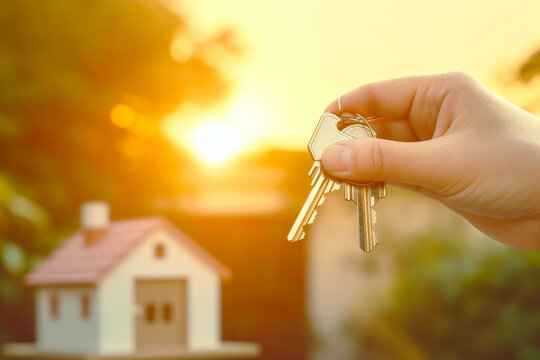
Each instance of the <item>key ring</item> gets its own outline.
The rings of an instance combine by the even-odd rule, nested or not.
[[[371,117],[367,118],[367,119],[360,115],[356,113],[351,114],[354,116],[350,117],[344,117],[342,112],[341,99],[341,94],[338,98],[338,104],[339,116],[342,121],[348,120],[362,124],[366,126],[369,130],[372,136],[372,137],[376,137],[376,134],[369,122],[369,120],[377,118],[378,117]]]

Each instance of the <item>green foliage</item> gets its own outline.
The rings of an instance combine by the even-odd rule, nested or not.
[[[540,358],[540,291],[538,280],[540,276],[540,253],[520,251],[500,246],[477,248],[466,246],[441,232],[427,235],[408,247],[409,251],[398,254],[397,280],[387,302],[380,305],[374,315],[367,322],[353,321],[345,327],[358,343],[358,352],[368,358],[425,359],[534,359]]]
[[[40,1],[0,1],[0,290],[0,343],[8,338],[22,340],[32,336],[32,304],[28,289],[21,289],[24,274],[42,257],[48,253],[77,225],[78,207],[85,200],[102,199],[111,203],[114,217],[120,218],[155,213],[155,199],[177,193],[176,179],[187,161],[185,155],[167,140],[160,128],[161,117],[186,101],[197,106],[204,106],[224,96],[228,88],[218,61],[208,58],[209,49],[220,48],[222,53],[229,54],[235,50],[230,31],[219,34],[213,39],[195,41],[196,36],[184,18],[162,6],[162,2],[146,0],[96,0],[88,1],[56,0]],[[122,103],[131,110],[129,122],[118,125],[111,121],[111,108]],[[178,34],[191,51],[178,62],[171,55],[171,43]]]

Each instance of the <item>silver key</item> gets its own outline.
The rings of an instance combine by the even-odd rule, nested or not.
[[[345,183],[344,191],[346,200],[351,200],[355,202],[357,207],[359,230],[359,244],[361,249],[365,252],[370,252],[376,246],[378,242],[373,228],[376,223],[376,213],[373,207],[379,199],[386,197],[386,188],[384,182],[375,182],[366,186],[363,186],[359,184],[354,185],[349,183]]]
[[[365,252],[371,252],[378,242],[373,228],[376,222],[376,214],[373,208],[376,202],[381,198],[386,197],[386,187],[384,182],[373,182],[365,185],[346,182],[344,187],[345,199],[354,201],[357,207],[357,211],[359,228],[359,244],[361,249]],[[355,138],[364,138],[373,136],[372,130],[361,124],[355,124],[343,129],[343,132]]]

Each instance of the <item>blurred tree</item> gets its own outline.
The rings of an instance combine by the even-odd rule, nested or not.
[[[538,253],[514,250],[500,246],[476,249],[455,241],[457,234],[445,234],[440,232],[425,235],[407,248],[415,251],[403,251],[397,255],[397,280],[387,302],[382,303],[370,319],[352,320],[345,325],[345,331],[352,336],[358,348],[359,357],[374,359],[534,359],[540,358],[540,289],[537,284],[540,273],[540,257]]]
[[[32,336],[31,296],[19,287],[23,274],[43,255],[55,247],[69,229],[76,227],[79,203],[93,199],[102,199],[111,202],[115,218],[152,213],[155,199],[177,192],[176,180],[185,161],[184,153],[167,141],[160,128],[160,118],[183,102],[203,106],[224,96],[228,88],[221,63],[224,58],[238,51],[232,32],[226,31],[204,41],[194,41],[195,35],[184,18],[153,0],[97,0],[89,1],[52,0],[48,1],[0,1],[0,309],[0,342],[10,338],[25,339]]]

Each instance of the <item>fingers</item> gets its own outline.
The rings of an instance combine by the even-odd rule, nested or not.
[[[426,81],[425,77],[408,77],[367,84],[361,86],[348,93],[341,96],[341,102],[342,112],[351,112],[360,114],[365,117],[378,116],[400,118],[407,118],[416,93],[419,85]],[[338,106],[338,100],[336,99],[327,107],[326,111],[330,111],[334,113],[339,113]]]
[[[341,96],[342,113],[357,113],[365,117],[378,117],[381,123],[377,126],[392,130],[387,133],[386,138],[394,140],[405,141],[424,140],[432,138],[436,127],[440,109],[451,89],[458,83],[463,83],[464,75],[457,73],[448,73],[435,75],[408,77],[395,79],[363,85],[346,94]],[[338,100],[336,99],[325,110],[338,114]],[[390,125],[382,124],[391,120],[400,120],[401,122]],[[395,125],[400,125],[397,129]]]
[[[397,187],[414,192],[418,193],[433,199],[438,200],[439,200],[439,196],[433,191],[417,185],[406,184],[404,183],[391,182],[387,182],[388,185],[396,186]]]
[[[419,140],[414,130],[410,124],[407,119],[401,118],[379,118],[372,120],[370,120],[370,124],[375,132],[378,138],[409,142],[415,141]]]
[[[336,177],[360,182],[372,180],[380,180],[415,185],[434,191],[441,187],[444,172],[440,167],[441,161],[437,154],[438,152],[432,141],[416,142],[410,143],[371,138],[350,140],[337,143],[326,148],[322,156],[323,166],[327,172]]]

